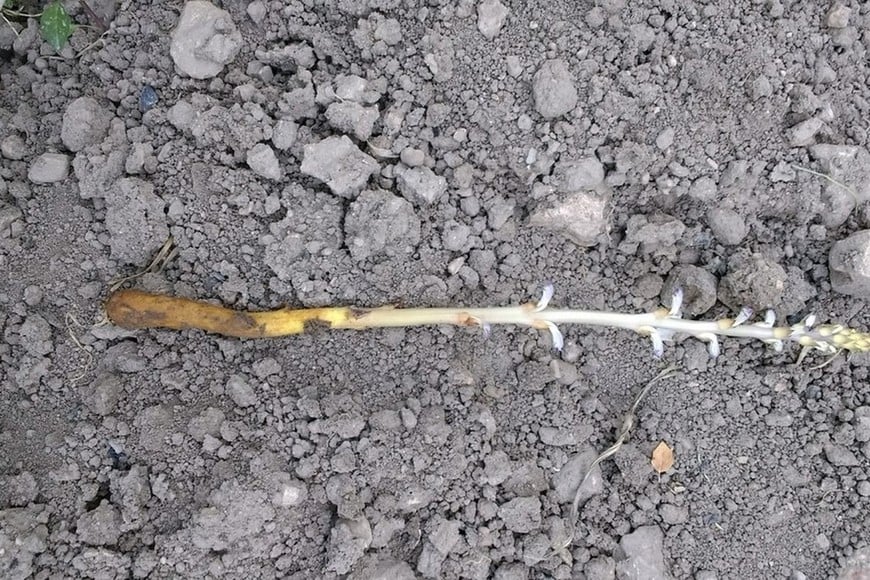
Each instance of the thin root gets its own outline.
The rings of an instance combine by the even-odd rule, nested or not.
[[[819,370],[824,368],[833,362],[844,350],[840,349],[827,359],[823,362],[819,364],[809,368],[809,370]]]
[[[636,412],[639,405],[654,384],[673,375],[678,367],[674,365],[670,365],[648,382],[635,398],[629,410],[624,417],[617,437],[614,443],[597,457],[587,468],[583,477],[577,488],[570,512],[570,529],[567,539],[560,545],[554,547],[554,552],[562,555],[563,559],[567,558],[564,550],[573,542],[579,518],[579,510],[583,487],[596,466],[606,459],[616,454],[626,442],[636,422]]]
[[[859,202],[859,197],[855,190],[843,183],[826,174],[807,168],[795,164],[791,164],[793,168],[810,174],[815,176],[820,177],[841,188],[851,195],[857,206]]]
[[[0,17],[9,27],[15,35],[17,37],[21,36],[19,32],[8,19],[6,16],[4,11],[0,11]]]
[[[823,362],[817,365],[808,368],[808,370],[819,370],[826,367],[834,361],[845,349],[839,349]],[[806,357],[813,348],[805,345],[801,350],[795,363],[795,366],[800,366]]]
[[[71,340],[77,349],[85,354],[87,360],[82,371],[69,378],[74,383],[76,383],[87,375],[93,365],[94,357],[90,351],[82,345],[80,341],[73,331],[72,326],[83,328],[83,326],[72,313],[68,312],[65,317],[66,330]]]
[[[157,252],[148,266],[143,270],[134,274],[114,280],[110,282],[110,292],[113,292],[121,287],[124,283],[138,278],[146,274],[159,272],[163,270],[167,265],[177,254],[174,238],[170,236]]]
[[[75,58],[77,59],[81,58],[84,54],[93,49],[100,44],[105,44],[105,37],[111,32],[107,30],[100,34],[97,38],[79,51],[75,54]]]

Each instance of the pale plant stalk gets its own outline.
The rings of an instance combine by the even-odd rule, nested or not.
[[[752,315],[751,309],[745,307],[736,317],[710,321],[681,319],[682,292],[678,289],[673,295],[671,307],[640,314],[570,309],[552,309],[547,306],[553,295],[552,286],[547,286],[540,302],[511,307],[378,309],[365,311],[358,317],[335,323],[334,327],[349,328],[398,327],[449,324],[481,326],[488,332],[490,326],[510,324],[548,330],[551,334],[554,347],[561,350],[564,341],[558,326],[567,324],[627,329],[651,338],[655,355],[661,356],[664,342],[677,333],[689,335],[706,342],[711,356],[719,356],[719,336],[760,340],[771,345],[777,350],[781,350],[784,343],[792,342],[807,348],[830,354],[845,350],[863,351],[870,349],[870,335],[839,325],[821,325],[814,327],[815,316],[810,315],[798,324],[787,326],[775,326],[775,314],[768,310],[764,321],[747,324]]]
[[[768,310],[763,321],[751,323],[753,312],[745,307],[736,317],[716,320],[689,320],[681,318],[682,291],[675,291],[670,307],[639,314],[586,310],[549,308],[554,287],[547,285],[539,302],[516,306],[473,308],[376,308],[333,307],[304,309],[285,309],[263,312],[242,312],[188,299],[155,295],[133,290],[119,290],[109,297],[106,308],[109,319],[119,326],[130,328],[159,327],[177,329],[194,328],[225,335],[247,338],[275,337],[303,333],[310,326],[360,330],[372,328],[443,325],[478,326],[487,334],[494,325],[516,325],[549,331],[555,349],[562,349],[564,341],[559,326],[568,324],[626,329],[650,338],[656,356],[663,355],[664,343],[678,333],[691,336],[706,342],[711,356],[719,356],[719,338],[726,337],[760,340],[780,351],[787,342],[803,346],[803,354],[811,350],[833,355],[843,350],[857,352],[870,350],[870,334],[836,324],[815,325],[815,317],[811,315],[795,325],[777,326],[774,312]]]

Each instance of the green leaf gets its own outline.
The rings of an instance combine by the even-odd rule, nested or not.
[[[40,19],[40,26],[43,37],[56,51],[60,51],[65,45],[73,31],[73,25],[72,21],[59,0],[55,0],[45,8]]]

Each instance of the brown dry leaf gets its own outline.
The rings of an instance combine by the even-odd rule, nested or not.
[[[668,471],[674,465],[674,456],[673,449],[668,446],[663,440],[653,451],[651,462],[653,467],[660,475]]]

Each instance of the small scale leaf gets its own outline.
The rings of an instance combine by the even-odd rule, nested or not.
[[[674,456],[673,449],[668,446],[663,440],[653,451],[651,462],[653,467],[657,473],[661,474],[667,472],[674,465]]]
[[[40,19],[40,27],[43,37],[56,51],[60,51],[65,45],[73,31],[73,24],[70,17],[59,0],[55,0],[45,8]]]

